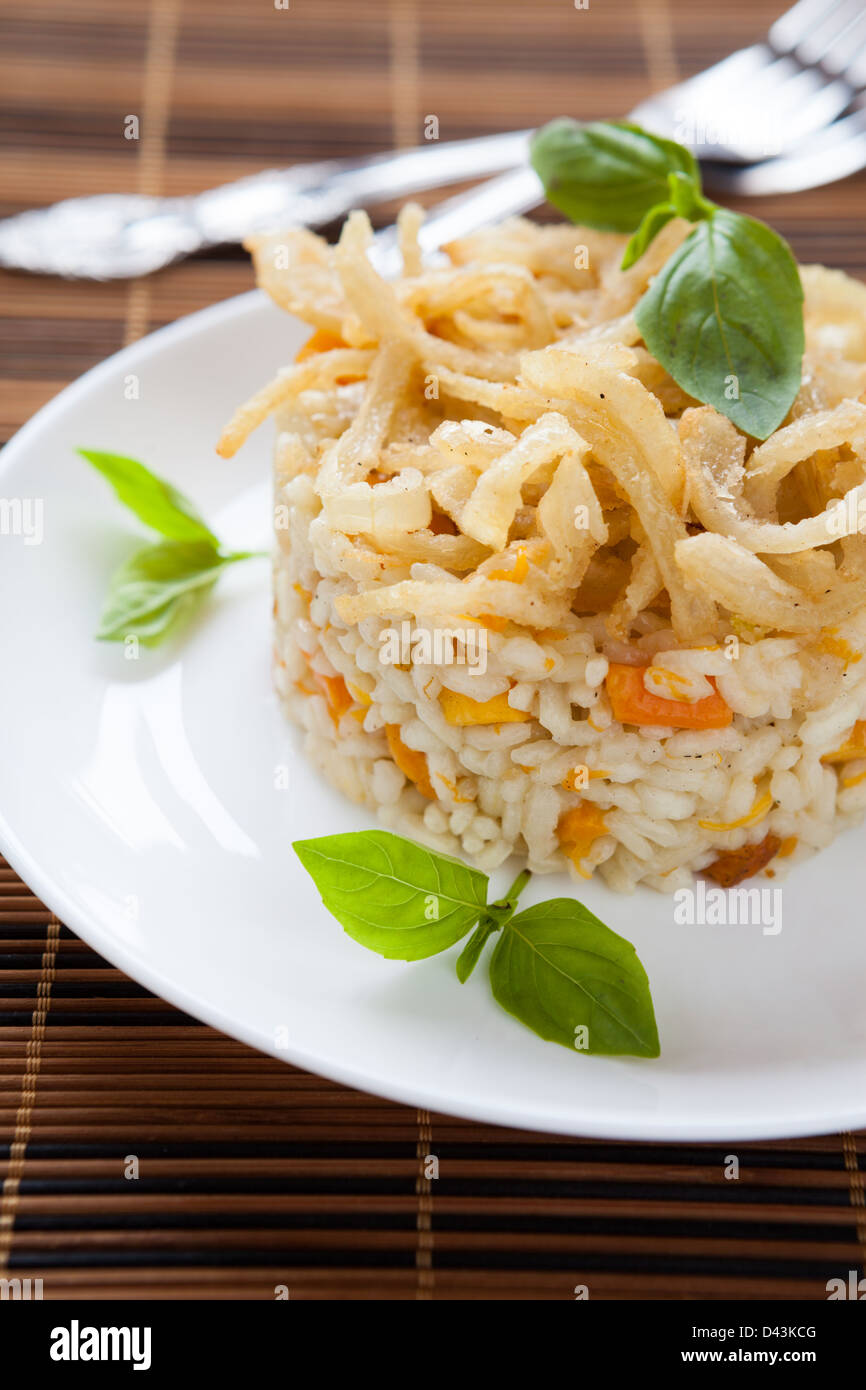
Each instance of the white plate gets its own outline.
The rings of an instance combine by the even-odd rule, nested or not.
[[[862,906],[866,881],[861,838],[851,832],[788,878],[783,889],[783,929],[676,925],[671,901],[646,890],[625,899],[592,882],[585,889],[587,905],[635,944],[651,979],[662,1044],[658,1061],[584,1057],[535,1038],[491,1001],[483,967],[461,988],[453,971],[458,949],[414,966],[383,961],[352,942],[326,912],[289,846],[292,838],[365,827],[371,818],[317,780],[276,708],[269,680],[270,594],[266,560],[231,572],[186,640],[129,662],[121,647],[91,640],[108,575],[141,530],[72,448],[80,445],[137,455],[192,496],[221,535],[239,547],[268,544],[270,429],[266,426],[233,463],[217,461],[212,447],[227,413],[293,355],[307,331],[252,293],[181,321],[106,361],[51,402],[6,448],[0,466],[0,497],[43,499],[44,541],[30,546],[21,536],[0,535],[0,647],[6,658],[0,689],[0,842],[10,862],[62,920],[113,963],[176,1005],[254,1046],[337,1080],[419,1106],[513,1126],[625,1139],[726,1140],[785,1136],[866,1125],[866,942]],[[532,881],[523,904],[572,891],[565,878]],[[290,790],[275,788],[275,769],[290,765]]]

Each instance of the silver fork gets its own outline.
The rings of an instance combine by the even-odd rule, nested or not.
[[[451,142],[434,142],[420,147],[357,159],[338,159],[297,165],[284,170],[268,170],[193,196],[157,198],[131,194],[108,194],[69,199],[0,221],[0,265],[32,272],[96,279],[125,278],[147,274],[203,248],[242,240],[247,235],[288,221],[312,227],[323,226],[358,206],[383,202],[417,191],[483,177],[528,161],[530,129]]]
[[[800,0],[771,26],[765,40],[735,53],[704,72],[650,98],[635,109],[630,119],[691,147],[706,160],[745,163],[788,155],[842,114],[866,85],[866,7],[861,0]],[[742,98],[740,112],[733,107]]]
[[[644,102],[630,114],[633,121],[688,144],[709,161],[704,167],[704,180],[710,189],[744,195],[763,196],[821,186],[866,167],[866,110],[862,107],[837,120],[866,85],[866,6],[858,0],[800,0],[771,27],[766,42],[735,53],[711,69]],[[733,73],[749,77],[758,98],[752,115],[759,133],[761,116],[773,99],[796,126],[797,136],[784,142],[785,153],[753,163],[736,165],[733,160],[744,155],[744,148],[685,139],[675,125],[690,119],[682,113],[703,108],[689,105],[706,93],[730,102]],[[419,237],[426,259],[435,263],[440,248],[453,238],[471,233],[487,223],[529,211],[544,198],[534,171],[524,167],[488,180],[478,188],[438,205],[426,218]],[[400,266],[395,227],[376,234],[371,257],[383,274],[396,274]],[[754,139],[766,140],[766,125]],[[806,63],[821,64],[813,68],[801,66]]]
[[[836,122],[804,143],[797,155],[774,158],[747,167],[721,163],[705,168],[706,182],[710,188],[742,195],[764,196],[821,186],[866,167],[866,109]],[[426,217],[418,237],[426,262],[434,264],[443,259],[438,253],[452,239],[469,234],[487,224],[530,211],[544,200],[544,192],[532,167],[524,166],[487,180],[474,189],[436,205]],[[395,226],[376,233],[371,255],[374,264],[386,277],[397,274],[401,265]]]
[[[844,178],[866,168],[866,111],[860,109],[818,132],[800,146],[796,153],[766,160],[751,166],[716,165],[705,169],[705,181],[714,191],[745,196],[766,196],[793,192],[818,187]]]

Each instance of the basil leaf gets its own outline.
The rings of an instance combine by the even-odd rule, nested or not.
[[[389,959],[418,960],[441,952],[466,935],[485,910],[488,877],[453,857],[440,854],[387,831],[369,830],[294,842],[293,848],[314,881],[326,907],[355,941]]]
[[[632,233],[646,213],[659,203],[668,201],[668,174],[680,172],[700,190],[699,166],[690,152],[682,146],[626,123],[597,122],[585,124],[561,117],[547,124],[532,138],[531,163],[541,179],[548,199],[573,221],[606,230]]]
[[[644,253],[653,239],[664,226],[677,215],[673,206],[668,203],[657,205],[646,213],[640,225],[626,246],[621,265],[623,271],[631,267]]]
[[[78,449],[78,453],[94,466],[110,483],[120,501],[130,509],[141,521],[167,538],[177,540],[219,542],[189,500],[169,483],[156,475],[140,462],[131,458],[101,451]]]
[[[222,556],[211,542],[166,541],[140,549],[112,575],[97,637],[101,640],[120,641],[134,635],[147,645],[154,644],[166,636],[171,628],[205,597],[226,565],[250,557],[245,551]]]
[[[517,914],[507,924],[491,958],[490,975],[494,997],[507,1010],[543,1038],[589,1053],[654,1057],[659,1054],[658,1036],[647,976],[631,944],[603,924],[587,909],[573,899],[554,899]]]
[[[465,983],[477,964],[489,936],[501,929],[515,913],[520,895],[532,876],[530,870],[525,869],[520,872],[511,885],[505,897],[487,905],[485,914],[480,920],[475,931],[466,944],[456,963],[456,972],[461,983]]]
[[[764,223],[720,207],[698,224],[664,266],[634,312],[647,348],[688,394],[715,407],[743,431],[763,440],[783,422],[799,389],[804,341],[802,305],[803,294],[796,263],[787,244]]]
[[[461,952],[456,962],[456,972],[460,982],[465,983],[471,975],[480,958],[485,945],[490,936],[500,928],[500,924],[489,916],[484,916],[481,920]]]

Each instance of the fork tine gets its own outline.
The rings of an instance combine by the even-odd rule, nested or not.
[[[847,8],[847,0],[803,0],[799,0],[795,5],[776,20],[768,32],[768,43],[778,55],[791,54],[819,28],[831,24],[839,28],[838,12]]]
[[[780,62],[793,61],[803,65],[798,73],[773,96],[779,122],[786,130],[786,146],[789,150],[800,139],[821,131],[845,111],[858,88],[866,83],[866,8],[861,0],[838,0],[827,10],[823,10],[817,23]],[[799,22],[805,24],[810,12],[800,9]],[[788,38],[792,38],[795,31],[792,24],[788,29]]]
[[[690,144],[675,128],[716,133],[712,136],[693,135],[691,141],[708,160],[748,162],[789,153],[846,112],[857,90],[866,84],[866,7],[863,0],[799,0],[771,29],[765,41],[735,53],[712,68],[644,104],[636,116],[652,127],[660,121],[676,137]],[[745,100],[735,115],[731,115],[731,91],[742,88]]]
[[[866,77],[866,9],[861,0],[834,0],[827,9],[825,0],[803,0],[774,26],[767,38],[775,48],[780,32],[789,49],[765,70],[751,94],[754,100],[772,105],[774,118],[785,131],[785,147],[790,149],[799,139],[808,137],[830,124],[849,106],[858,82]]]
[[[849,103],[851,95],[842,82],[833,83],[817,68],[802,68],[793,56],[776,57],[765,43],[737,52],[681,90],[677,109],[681,117],[690,116],[696,128],[720,132],[716,139],[698,140],[705,158],[727,159],[733,147],[746,163],[780,154],[838,116]],[[748,104],[731,118],[731,91],[740,89],[748,91]]]
[[[796,154],[772,159],[748,166],[708,165],[705,169],[705,181],[709,188],[730,194],[762,196],[793,192],[820,186],[846,177],[866,167],[866,110],[857,110],[815,135],[800,148]]]
[[[823,67],[837,77],[844,77],[849,82],[862,65],[862,57],[866,40],[866,10],[862,5],[856,4],[856,13],[845,30],[834,39],[826,48],[820,59]]]
[[[851,55],[852,41],[856,44],[856,39],[866,17],[860,0],[843,0],[821,22],[796,45],[795,56],[803,63],[835,64],[834,71],[843,70]]]

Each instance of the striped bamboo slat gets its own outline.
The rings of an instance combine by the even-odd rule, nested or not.
[[[827,1279],[862,1269],[866,1255],[866,1134],[748,1145],[649,1145],[560,1138],[474,1124],[365,1096],[253,1052],[151,996],[72,936],[0,860],[0,1277],[42,1278],[45,1298],[268,1299],[284,1284],[295,1299],[571,1299],[580,1283],[597,1299],[824,1299]],[[426,115],[437,115],[443,140],[543,120],[564,111],[583,117],[622,115],[648,93],[759,37],[783,0],[736,0],[717,8],[676,0],[592,0],[587,10],[560,0],[521,5],[492,0],[368,0],[292,0],[287,10],[235,0],[151,0],[129,8],[112,1],[0,0],[0,216],[65,197],[102,192],[189,193],[277,164],[419,141]],[[0,442],[82,371],[159,325],[250,288],[253,276],[239,248],[221,248],[138,283],[79,284],[0,273]],[[790,238],[799,256],[864,274],[863,176],[836,186],[752,206]],[[138,114],[141,139],[124,140],[124,117]],[[736,1183],[723,1176],[731,1150],[742,1164]],[[438,1178],[424,1169],[428,1154],[438,1158]]]
[[[13,1137],[22,1127],[22,1078],[33,1052],[34,1019],[49,955],[53,973],[36,1074],[26,1107],[26,1157],[17,1159],[11,1144],[0,1147],[0,1227],[12,1211],[8,1276],[42,1278],[46,1297],[262,1299],[285,1283],[295,1298],[569,1298],[585,1282],[595,1298],[822,1298],[827,1280],[862,1264],[864,1252],[861,1164],[866,1163],[866,1135],[734,1146],[742,1166],[736,1183],[723,1176],[730,1145],[629,1145],[527,1134],[426,1114],[360,1094],[254,1053],[155,1001],[63,929],[41,921],[37,903],[7,869],[0,869],[1,897],[18,905],[0,930],[0,1135]],[[439,1160],[439,1177],[425,1180],[422,1159],[430,1152]],[[139,1176],[126,1176],[134,1155]]]

